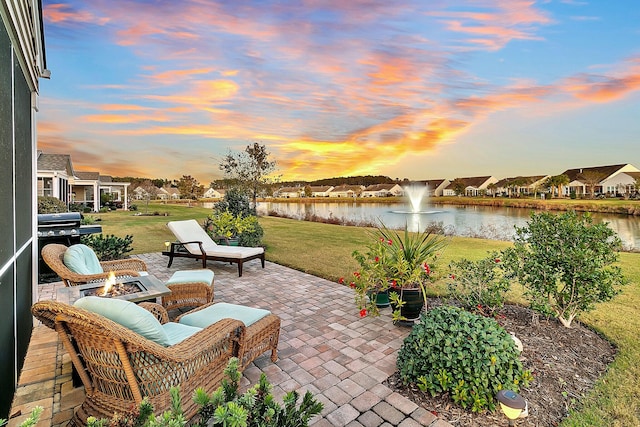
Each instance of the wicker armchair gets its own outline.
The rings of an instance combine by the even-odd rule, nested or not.
[[[214,390],[221,384],[228,361],[237,351],[237,341],[244,337],[244,324],[236,320],[224,319],[200,331],[174,346],[164,347],[102,316],[80,308],[53,301],[43,301],[33,305],[32,314],[47,326],[56,330],[80,377],[85,389],[85,399],[71,421],[70,426],[84,426],[89,415],[99,418],[111,418],[114,412],[124,412],[139,404],[146,395],[158,415],[171,408],[170,387],[179,386],[185,418],[189,419],[196,415],[198,407],[192,399],[195,388],[203,387],[209,392]],[[166,311],[158,304],[145,303],[146,308],[159,318],[166,320]]]
[[[139,271],[147,271],[146,265],[143,260],[131,258],[111,261],[102,261],[100,263],[105,273],[86,275],[76,273],[67,268],[63,261],[64,254],[67,249],[65,245],[52,243],[45,245],[42,249],[41,254],[43,259],[50,268],[59,276],[66,286],[73,286],[107,279],[110,271],[113,271],[117,277],[122,277],[139,276]]]

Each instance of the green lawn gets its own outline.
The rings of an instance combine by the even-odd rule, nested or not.
[[[621,253],[621,263],[625,276],[631,281],[622,293],[611,302],[599,305],[595,311],[582,316],[580,320],[599,331],[618,347],[619,353],[607,372],[589,396],[583,400],[583,409],[562,422],[562,426],[640,426],[640,341],[637,336],[640,329],[640,253]],[[314,223],[281,218],[265,217],[259,220],[265,231],[266,256],[268,260],[332,280],[351,274],[357,267],[350,254],[356,249],[363,249],[368,240],[367,230],[363,228]],[[210,209],[172,205],[153,204],[149,206],[149,212],[167,213],[169,216],[135,216],[130,212],[121,211],[94,215],[100,218],[104,234],[113,234],[121,237],[127,234],[134,235],[134,253],[159,252],[164,248],[164,241],[173,240],[173,236],[165,225],[167,221],[194,218],[200,221],[210,213]],[[499,250],[508,246],[508,242],[454,237],[441,255],[439,263],[441,274],[446,274],[445,268],[449,261],[463,257],[475,259],[482,258],[489,250]],[[519,288],[514,288],[511,295],[513,301],[522,302]],[[436,285],[433,293],[441,293],[445,287]],[[146,212],[143,204],[139,211]]]

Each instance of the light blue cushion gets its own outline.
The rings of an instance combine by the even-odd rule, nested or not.
[[[176,271],[166,283],[168,285],[178,283],[193,283],[204,282],[210,285],[214,279],[214,272],[210,270],[206,269],[198,269],[196,270],[188,270]]]
[[[113,298],[105,298],[94,296],[87,296],[77,300],[73,305],[103,316],[137,333],[145,338],[155,342],[166,347],[170,345],[169,337],[160,323],[155,316],[148,311],[132,302]]]
[[[63,262],[68,269],[78,274],[89,275],[103,273],[103,269],[94,251],[84,244],[76,244],[69,247],[65,252],[63,258]]]
[[[229,318],[242,321],[247,327],[251,325],[266,316],[270,314],[270,311],[261,309],[226,303],[217,303],[209,307],[181,317],[179,322],[182,324],[204,328],[224,318]]]
[[[202,330],[202,328],[191,326],[186,325],[173,322],[169,322],[162,325],[164,330],[167,335],[169,342],[169,347],[179,343],[185,339],[186,339],[198,332]]]

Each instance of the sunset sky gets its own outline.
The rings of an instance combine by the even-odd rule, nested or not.
[[[145,1],[101,0],[60,2],[43,0],[47,64],[52,79],[41,81],[38,121],[38,149],[48,153],[71,154],[75,170],[96,171],[109,175],[175,179],[191,174],[206,186],[221,175],[218,165],[222,157],[256,142],[266,145],[284,180],[369,174],[412,179],[431,179],[491,175],[500,178],[521,175],[556,175],[570,168],[627,163],[640,167],[640,3],[636,0],[556,0],[400,1],[378,0]]]

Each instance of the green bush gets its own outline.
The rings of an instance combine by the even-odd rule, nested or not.
[[[202,427],[208,426],[241,427],[307,427],[310,419],[321,412],[323,408],[323,404],[317,401],[309,391],[305,393],[299,406],[297,404],[299,394],[295,391],[288,392],[283,398],[284,407],[277,403],[271,393],[272,385],[267,381],[266,376],[263,372],[258,384],[249,389],[242,395],[238,395],[238,383],[242,376],[238,369],[238,358],[232,358],[225,371],[226,376],[221,385],[215,392],[209,395],[201,388],[196,390],[194,401],[201,406],[200,412],[200,420],[196,425]]]
[[[239,188],[227,188],[224,198],[214,205],[214,212],[230,211],[235,216],[240,216],[242,217],[256,215],[256,209],[251,207],[251,202],[249,196]]]
[[[520,386],[526,386],[532,377],[529,371],[524,371],[514,341],[511,337],[494,319],[476,315],[459,308],[450,306],[440,306],[432,309],[422,314],[421,318],[404,341],[397,358],[397,366],[403,383],[417,384],[420,389],[433,395],[448,393],[454,402],[466,409],[470,408],[474,413],[485,409],[495,410],[495,396],[500,389],[508,389],[518,392]]]
[[[549,213],[532,214],[527,226],[516,228],[516,236],[513,247],[503,251],[502,258],[509,275],[517,279],[526,289],[525,296],[529,299],[531,308],[543,314],[555,316],[565,327],[570,327],[572,321],[579,313],[592,310],[596,303],[609,301],[621,291],[617,288],[627,283],[619,266],[616,265],[621,244],[619,237],[604,223],[594,223],[589,213],[579,216],[574,210],[557,215]]]
[[[262,238],[264,234],[264,231],[261,225],[260,225],[256,216],[253,215],[247,216],[242,219],[239,226],[240,232],[238,235],[240,246],[251,247],[256,247],[262,245]]]
[[[38,214],[57,213],[61,213],[69,211],[66,204],[60,200],[54,197],[46,196],[38,196]]]
[[[201,387],[194,392],[194,401],[201,407],[195,420],[185,420],[181,407],[178,387],[171,388],[172,409],[159,416],[153,416],[153,407],[145,397],[139,407],[123,414],[115,414],[111,420],[89,417],[86,427],[183,427],[190,421],[190,425],[214,427],[218,426],[231,427],[307,427],[310,419],[322,411],[324,405],[319,402],[307,391],[298,407],[298,393],[294,391],[287,393],[283,399],[283,406],[276,402],[271,392],[271,386],[263,372],[258,384],[248,390],[242,395],[238,395],[238,383],[242,375],[238,370],[238,358],[231,358],[225,371],[226,377],[219,388],[209,396]]]
[[[488,316],[494,316],[499,309],[504,305],[506,294],[510,287],[510,283],[503,273],[501,260],[498,252],[492,252],[484,259],[473,261],[464,258],[449,264],[450,274],[450,281],[448,287],[450,296],[459,302],[466,309],[477,314]]]
[[[132,244],[133,240],[133,236],[127,234],[123,239],[114,235],[109,235],[105,236],[102,234],[97,234],[81,236],[81,243],[82,243],[92,248],[100,261],[107,261],[121,259],[125,258],[125,255],[133,250]]]

